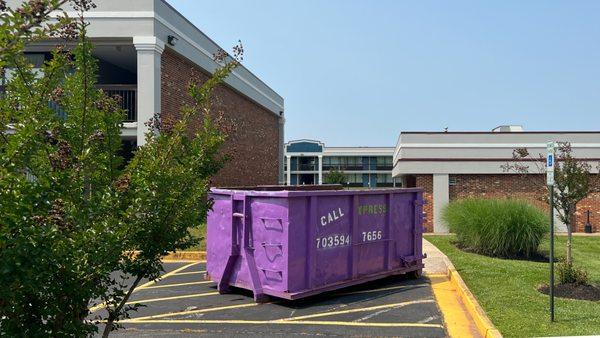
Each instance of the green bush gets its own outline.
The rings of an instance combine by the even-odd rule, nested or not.
[[[559,278],[558,279],[560,284],[568,284],[589,285],[589,276],[586,270],[576,267],[572,264],[566,262],[562,262],[557,265],[556,270]]]
[[[455,233],[460,246],[484,255],[500,257],[513,257],[522,256],[529,257],[536,252],[539,244],[544,235],[549,231],[548,218],[542,211],[525,201],[510,199],[466,199],[452,202],[443,210],[442,219],[448,224],[450,231]]]

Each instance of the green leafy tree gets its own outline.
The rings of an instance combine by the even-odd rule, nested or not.
[[[571,146],[569,142],[557,142],[557,148],[555,170],[555,182],[554,189],[555,199],[554,208],[561,222],[565,224],[567,229],[567,237],[566,264],[571,265],[573,261],[572,254],[572,237],[574,217],[577,203],[585,198],[591,193],[600,191],[600,174],[592,172],[592,165],[587,161],[573,157]],[[505,164],[502,167],[505,172],[512,172],[527,175],[527,179],[537,179],[540,186],[546,186],[544,175],[528,175],[532,171],[541,174],[545,173],[545,155],[539,153],[535,159],[526,148],[518,148],[513,151],[513,161]],[[545,195],[544,200],[549,203],[549,195]]]
[[[346,176],[343,171],[342,171],[335,169],[331,169],[325,178],[325,182],[329,184],[338,184],[345,185],[347,184],[347,180]]]
[[[210,178],[221,168],[225,159],[219,152],[225,136],[211,118],[210,100],[213,89],[220,84],[239,63],[244,50],[240,45],[235,47],[233,57],[221,52],[214,57],[222,65],[205,84],[192,83],[188,89],[196,104],[183,108],[179,120],[169,121],[154,117],[145,144],[137,150],[131,162],[124,166],[120,155],[120,130],[126,113],[119,108],[119,97],[109,97],[95,87],[97,64],[87,37],[83,13],[95,6],[88,0],[57,1],[53,0],[31,0],[15,9],[7,8],[5,2],[0,0],[0,70],[6,79],[0,99],[0,286],[0,336],[78,336],[95,334],[99,324],[104,324],[103,337],[117,328],[119,319],[126,318],[139,306],[128,301],[142,279],[157,279],[162,269],[160,257],[170,251],[182,250],[196,243],[188,229],[200,226],[211,206],[208,196]],[[75,40],[75,49],[58,46],[39,71],[23,56],[25,44],[50,37]],[[48,15],[67,3],[80,14],[77,18],[62,17],[48,24]],[[191,129],[191,123],[199,119],[203,122],[200,130]]]

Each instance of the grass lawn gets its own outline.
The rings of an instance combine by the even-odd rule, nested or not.
[[[536,286],[548,282],[548,263],[500,259],[464,252],[453,245],[454,236],[439,236],[431,235],[425,237],[449,257],[490,318],[503,335],[507,337],[519,337],[600,334],[600,302],[596,302],[555,298],[555,323],[549,323],[549,297],[536,291]],[[600,237],[574,237],[573,249],[575,265],[585,267],[589,273],[592,283],[600,284]],[[566,237],[560,236],[555,240],[555,251],[558,257],[563,257],[566,249]],[[549,243],[546,239],[539,248],[543,252],[548,252]]]
[[[194,238],[202,238],[202,240],[197,244],[185,250],[186,251],[205,251],[206,249],[206,244],[205,240],[206,236],[206,224],[204,223],[198,228],[189,228],[190,232]]]

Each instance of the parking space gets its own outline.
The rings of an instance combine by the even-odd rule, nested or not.
[[[441,337],[446,336],[442,316],[437,306],[429,280],[425,278],[414,280],[395,277],[335,291],[296,301],[286,301],[275,299],[265,304],[255,304],[251,293],[236,288],[232,294],[219,295],[215,283],[203,280],[205,264],[198,262],[165,263],[165,273],[159,282],[148,282],[137,288],[130,302],[144,304],[130,319],[122,321],[124,328],[114,335],[141,336],[192,336],[200,334],[229,336],[234,335],[260,335],[264,336],[297,335],[382,336]],[[104,311],[100,307],[95,311]]]

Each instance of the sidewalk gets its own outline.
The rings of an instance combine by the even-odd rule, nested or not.
[[[423,239],[423,251],[428,257],[424,259],[424,263],[425,267],[424,270],[424,274],[428,275],[435,274],[447,274],[448,270],[447,265],[445,261],[446,256],[435,246],[425,239]]]
[[[481,315],[478,311],[478,305],[474,306],[468,297],[470,293],[462,281],[458,282],[456,277],[452,280],[456,273],[448,258],[438,249],[424,238],[423,240],[423,252],[428,256],[424,261],[425,266],[424,273],[430,280],[438,306],[443,314],[446,327],[450,337],[478,337],[495,336],[488,333],[488,329],[489,325],[481,325],[482,321]]]

